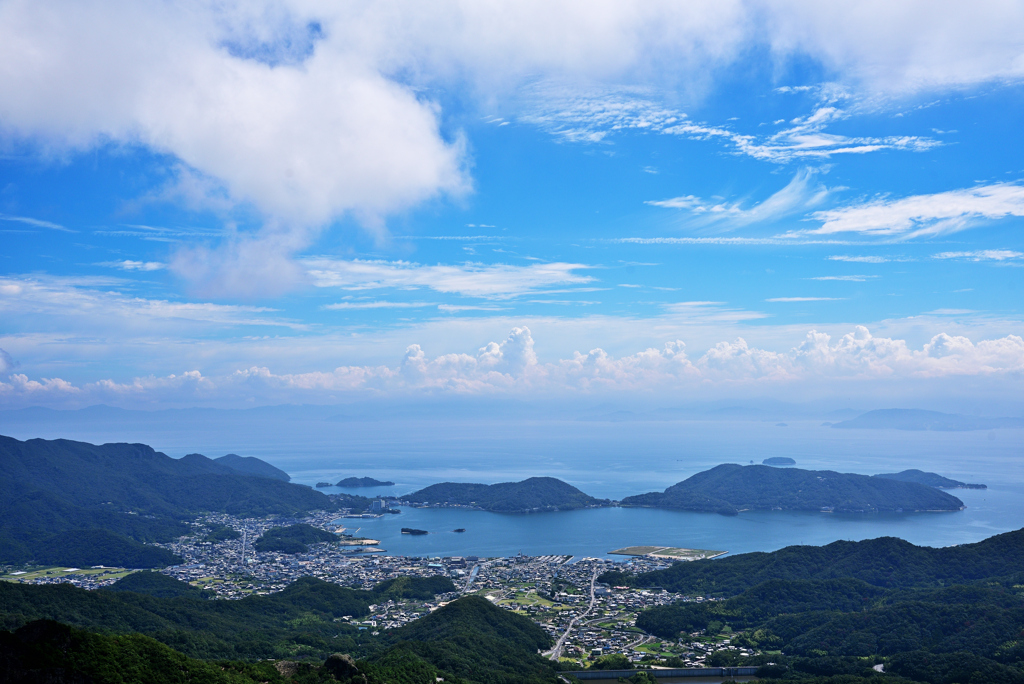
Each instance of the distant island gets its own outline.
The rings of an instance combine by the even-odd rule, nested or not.
[[[850,420],[834,423],[830,427],[840,429],[891,429],[915,431],[963,431],[986,430],[1002,428],[1024,428],[1024,418],[1003,417],[999,418],[987,418],[914,409],[883,409],[868,412]]]
[[[322,482],[317,482],[315,486],[317,488],[325,488],[333,486],[335,485],[330,484],[332,483],[320,481]]]
[[[420,535],[424,535],[428,534],[428,531],[412,528],[407,528],[403,527],[400,532],[403,534],[408,534],[416,536]]]
[[[942,489],[987,489],[987,485],[966,483],[951,479],[937,474],[916,469],[910,469],[895,473],[876,474],[874,477],[906,482],[912,482]]]
[[[643,506],[735,515],[741,510],[785,510],[839,512],[957,511],[964,508],[963,502],[951,495],[929,486],[917,483],[863,475],[752,465],[723,464],[695,475],[660,492],[655,492],[624,498],[620,504],[627,506]]]
[[[335,486],[348,488],[369,487],[376,487],[393,486],[395,483],[391,481],[382,481],[367,477],[358,478],[356,477],[349,477],[339,481]]]
[[[771,457],[763,460],[761,464],[772,466],[792,466],[797,463],[794,459],[787,457]]]
[[[610,501],[597,499],[558,479],[547,477],[534,477],[518,482],[499,483],[494,485],[446,482],[433,485],[403,497],[408,502],[435,505],[454,505],[472,507],[493,512],[514,513],[567,510],[609,505]]]

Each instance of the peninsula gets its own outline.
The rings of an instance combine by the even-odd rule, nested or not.
[[[391,481],[382,481],[369,477],[364,477],[360,478],[354,477],[348,477],[337,482],[335,486],[347,488],[370,487],[378,487],[393,486],[395,483]]]
[[[547,477],[534,477],[518,482],[511,482],[489,485],[483,484],[446,482],[433,485],[407,495],[404,499],[415,504],[465,506],[494,512],[515,513],[568,510],[609,505],[610,501],[597,499],[558,479]]]
[[[784,510],[842,512],[956,511],[964,508],[963,502],[951,495],[924,484],[854,474],[752,465],[724,464],[695,475],[660,492],[655,492],[624,498],[621,505],[667,508],[734,515],[743,510]]]

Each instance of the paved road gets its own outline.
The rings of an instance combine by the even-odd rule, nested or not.
[[[556,661],[560,658],[566,642],[574,626],[592,612],[596,603],[595,585],[598,571],[595,567],[591,580],[590,587],[590,601],[587,610],[581,614],[573,618],[563,634],[559,639],[549,657],[550,660]]]
[[[480,569],[480,565],[474,565],[469,576],[465,585],[461,592],[463,595],[469,592],[470,587],[477,576]]]

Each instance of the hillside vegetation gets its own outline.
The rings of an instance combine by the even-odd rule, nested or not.
[[[262,552],[276,552],[289,554],[306,553],[309,549],[308,544],[338,541],[338,536],[330,532],[303,523],[282,527],[275,527],[268,530],[253,544],[255,550]]]
[[[344,616],[359,617],[369,615],[369,606],[393,599],[415,596],[421,598],[456,590],[446,577],[402,578],[401,582],[382,583],[370,591],[347,588],[310,577],[301,578],[276,594],[250,596],[240,600],[204,600],[205,593],[194,594],[171,577],[161,581],[151,576],[133,580],[130,574],[108,590],[88,591],[69,585],[23,585],[0,581],[0,628],[12,630],[43,618],[93,630],[146,634],[192,657],[208,659],[248,659],[303,657],[322,659],[339,650],[352,651],[366,635],[345,623]]]
[[[993,536],[978,543],[942,548],[921,547],[897,538],[887,537],[856,542],[839,541],[823,546],[790,546],[771,553],[750,553],[716,559],[676,563],[667,569],[634,575],[617,572],[604,573],[599,580],[615,585],[628,585],[640,587],[662,587],[670,591],[693,595],[734,596],[768,580],[817,580],[852,578],[882,588],[915,588],[934,587],[1007,576],[1019,572],[1024,563],[1024,529]]]
[[[742,510],[785,510],[818,511],[825,509],[837,512],[954,511],[963,509],[963,502],[953,496],[922,484],[854,474],[752,465],[723,464],[693,476],[666,489],[663,493],[655,492],[624,498],[622,504],[718,513],[733,515]]]
[[[244,457],[234,454],[229,454],[212,460],[216,463],[225,466],[237,472],[248,475],[271,478],[289,482],[291,477],[284,471],[260,459],[253,457]]]
[[[569,510],[605,504],[605,500],[599,500],[560,480],[548,477],[535,477],[518,482],[500,483],[492,485],[448,482],[432,485],[404,497],[408,501],[418,503],[472,505],[489,511],[509,513],[562,510]]]
[[[167,541],[190,531],[182,522],[208,510],[250,517],[274,514],[296,515],[312,510],[337,508],[338,503],[317,491],[276,479],[246,475],[196,453],[176,460],[141,444],[115,444],[95,445],[67,440],[19,440],[0,436],[0,562],[23,563],[30,562],[121,565],[131,567],[154,567],[175,561],[169,553],[147,547],[140,548],[140,542]],[[81,530],[105,530],[92,544],[76,542]]]
[[[909,469],[896,473],[888,473],[878,474],[873,477],[876,477],[907,482],[914,482],[933,487],[945,489],[959,488],[980,489],[987,489],[986,485],[982,484],[970,484],[944,477],[935,473],[923,471],[916,469]]]

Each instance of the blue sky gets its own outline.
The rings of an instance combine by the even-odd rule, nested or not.
[[[0,405],[222,406],[477,394],[525,398],[655,396],[670,401],[756,396],[880,405],[967,401],[977,411],[1018,406],[1023,369],[1024,138],[1018,125],[1024,102],[1024,14],[1015,7],[868,3],[848,9],[801,3],[653,3],[642,9],[609,4],[443,3],[431,12],[397,1],[339,8],[315,3],[193,3],[188,10],[151,3],[0,3],[0,145]]]

